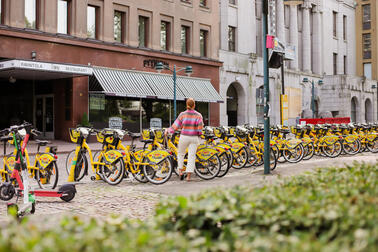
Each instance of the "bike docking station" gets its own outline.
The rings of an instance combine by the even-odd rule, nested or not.
[[[25,122],[21,125],[11,126],[12,127],[0,131],[0,141],[6,141],[13,140],[13,144],[15,148],[16,158],[15,157],[16,162],[11,174],[9,181],[5,182],[0,185],[0,199],[4,201],[9,201],[16,195],[17,198],[16,203],[8,203],[7,206],[8,214],[12,214],[20,218],[28,214],[33,214],[35,210],[36,201],[35,197],[58,197],[67,203],[75,197],[76,191],[75,185],[71,184],[63,184],[57,191],[49,190],[34,190],[30,188],[28,169],[25,159],[25,150],[31,134],[38,135],[38,131],[33,128],[32,124]],[[17,202],[21,196],[23,199],[23,204],[18,206]]]

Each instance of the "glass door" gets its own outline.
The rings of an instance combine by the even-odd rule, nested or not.
[[[53,95],[37,95],[39,96],[35,96],[35,121],[34,125],[36,126],[39,131],[43,132],[43,134],[39,137],[41,138],[50,139],[54,139],[54,99]]]

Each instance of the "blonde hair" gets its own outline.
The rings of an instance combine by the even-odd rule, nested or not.
[[[186,102],[186,105],[187,109],[192,110],[195,108],[195,102],[193,98],[188,98]]]

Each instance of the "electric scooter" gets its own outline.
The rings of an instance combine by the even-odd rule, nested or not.
[[[71,184],[64,184],[57,191],[39,190],[30,190],[28,178],[29,178],[26,162],[24,158],[24,151],[28,143],[31,134],[37,135],[38,131],[33,128],[32,124],[25,122],[21,125],[15,126],[0,131],[1,141],[13,140],[16,151],[16,164],[13,170],[10,178],[10,182],[6,182],[0,185],[0,199],[6,201],[11,200],[16,194],[17,198],[17,202],[19,197],[23,197],[23,204],[20,206],[12,203],[8,204],[8,214],[11,210],[10,209],[16,209],[18,218],[30,213],[33,214],[35,211],[35,197],[60,197],[63,201],[68,202],[72,200],[75,197],[76,191],[75,185]],[[19,131],[24,130],[26,133],[23,139]]]

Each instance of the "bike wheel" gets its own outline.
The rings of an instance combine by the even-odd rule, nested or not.
[[[304,153],[303,160],[309,160],[314,156],[315,152],[314,144],[311,142],[309,143],[305,146],[304,147]]]
[[[277,157],[274,151],[270,150],[270,156],[269,154],[270,160],[270,169],[271,171],[275,170],[275,169],[277,166]]]
[[[239,150],[239,151],[235,153],[234,151],[233,156],[233,160],[232,167],[236,169],[240,169],[244,167],[248,161],[248,152],[245,146]]]
[[[221,168],[219,174],[216,176],[221,177],[222,177],[226,175],[228,172],[231,166],[231,163],[230,158],[227,152],[225,151],[220,154],[219,153],[219,158],[221,162]]]
[[[249,168],[256,164],[258,160],[256,153],[255,155],[256,150],[250,147],[249,150],[248,156],[248,160],[245,166],[243,167],[248,168]]]
[[[145,183],[149,182],[149,181],[144,174],[143,170],[144,169],[140,168],[138,170],[134,168],[136,170],[129,170],[129,171],[132,175],[134,179],[141,183]],[[129,164],[132,165],[134,164]]]
[[[195,172],[201,179],[208,180],[215,178],[219,173],[221,168],[221,162],[218,156],[219,155],[213,155],[213,156],[206,160],[201,161],[201,160],[196,159],[195,168]]]
[[[75,181],[80,181],[87,173],[88,165],[88,161],[84,153],[83,152],[79,152],[77,159],[77,162],[75,168],[74,175]]]
[[[347,154],[352,155],[354,155],[358,153],[361,147],[361,144],[359,140],[357,139],[351,143],[348,143],[348,142],[344,140],[342,147],[343,147],[343,151]]]
[[[67,175],[69,175],[72,163],[74,159],[75,155],[75,150],[73,150],[67,154],[66,160],[65,165],[66,163],[66,169]]]
[[[283,155],[284,159],[290,163],[297,163],[302,160],[304,153],[304,149],[302,144],[299,144],[293,148],[289,148],[286,145],[287,149],[286,148],[283,152]]]
[[[342,145],[340,141],[338,139],[335,143],[324,146],[323,145],[323,150],[324,154],[328,157],[334,158],[337,157],[341,154],[342,150]]]
[[[143,168],[143,172],[148,181],[154,184],[163,184],[169,180],[172,174],[173,170],[173,166],[170,158],[168,157],[163,160],[163,161],[159,162],[159,164],[154,164],[144,165]],[[147,163],[148,162],[147,158],[144,158],[143,163]]]
[[[43,189],[53,189],[57,186],[59,175],[59,171],[57,166],[56,161],[51,163],[45,168],[43,168],[39,167],[39,169],[36,173],[36,179],[40,188]]]
[[[117,159],[117,160],[110,164],[100,165],[99,173],[103,176],[101,176],[104,181],[111,185],[116,185],[120,183],[123,179],[125,171],[125,168],[124,163],[122,158]],[[101,163],[104,162],[104,158],[101,158]]]
[[[367,141],[366,146],[369,151],[373,153],[377,153],[378,151],[378,139],[377,137],[372,141]]]

